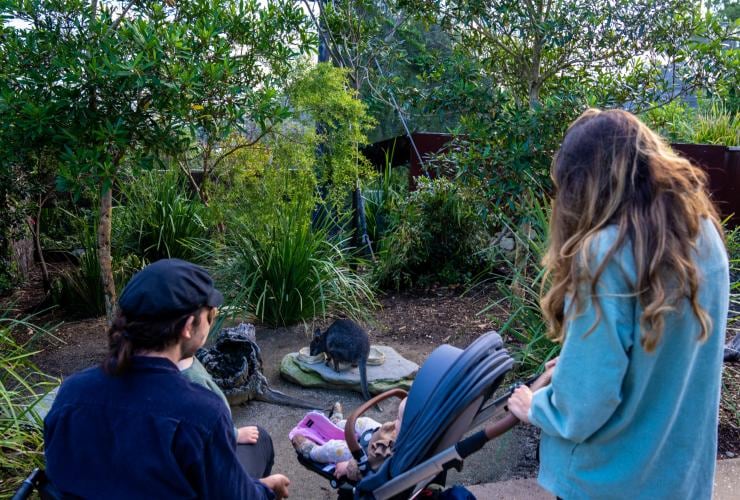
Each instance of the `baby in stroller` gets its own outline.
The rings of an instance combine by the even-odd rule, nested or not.
[[[299,424],[291,434],[291,441],[296,451],[304,457],[320,463],[335,463],[334,477],[339,478],[345,477],[352,481],[359,481],[362,476],[357,460],[353,458],[345,439],[337,434],[338,439],[329,439],[321,443],[315,442],[316,434],[302,431],[303,427]],[[359,442],[363,444],[367,451],[368,466],[374,471],[378,469],[387,458],[392,455],[396,437],[400,429],[406,402],[404,398],[399,405],[397,418],[393,421],[382,424],[368,417],[359,417],[355,423],[355,431],[359,437]],[[329,421],[342,433],[346,424],[340,403],[335,403]],[[311,417],[315,418],[317,414],[308,414],[307,418]]]

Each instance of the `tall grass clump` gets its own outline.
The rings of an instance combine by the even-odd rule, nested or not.
[[[740,112],[732,111],[721,101],[714,99],[700,100],[698,108],[691,108],[679,102],[674,102],[664,106],[655,108],[646,113],[642,117],[651,127],[659,131],[673,142],[681,142],[703,144],[734,146],[740,145]]]
[[[740,112],[731,113],[727,109],[721,102],[712,101],[709,105],[699,111],[694,120],[690,124],[690,129],[689,133],[694,143],[734,146],[740,145]]]
[[[393,149],[386,153],[386,160],[383,172],[369,183],[363,190],[363,194],[366,215],[367,233],[375,251],[379,248],[380,242],[391,228],[392,216],[393,212],[408,193],[408,168],[400,167],[392,168],[390,160],[393,155]]]
[[[105,314],[105,302],[100,267],[97,250],[96,228],[97,224],[84,218],[75,218],[72,214],[68,214],[73,221],[79,235],[79,240],[81,247],[76,255],[70,256],[70,261],[77,265],[64,271],[52,281],[52,299],[54,304],[62,308],[69,315],[76,318],[84,318],[100,316]],[[145,262],[136,255],[117,255],[113,256],[113,267],[115,282],[120,289],[134,273],[144,267]]]
[[[410,193],[395,206],[389,216],[388,230],[379,247],[375,278],[383,287],[393,286],[400,287],[436,283],[450,284],[465,282],[480,272],[485,265],[484,250],[488,244],[487,219],[482,198],[473,190],[459,183],[442,178],[432,180],[419,178],[418,190]]]
[[[740,225],[726,231],[726,244],[728,253],[730,268],[730,313],[729,324],[731,329],[735,332],[740,332]]]
[[[727,340],[731,340],[740,333],[740,225],[732,229],[727,229],[725,234],[730,266],[730,297]],[[737,364],[726,363],[723,370],[721,400],[720,421],[732,426],[740,430],[740,406],[737,395],[740,394],[740,369]]]
[[[124,183],[122,204],[116,211],[116,238],[125,253],[131,253],[150,262],[165,258],[179,258],[187,260],[195,260],[200,254],[197,243],[208,235],[208,229],[203,221],[205,207],[197,197],[189,195],[188,188],[181,174],[177,170],[143,172],[135,178],[131,178],[128,183]]]
[[[33,330],[37,334],[49,333],[23,319],[12,319],[3,314],[0,317],[0,498],[9,498],[20,485],[24,478],[36,467],[43,467],[44,462],[43,447],[43,421],[37,410],[39,403],[49,391],[59,383],[56,379],[44,374],[32,363],[30,357],[35,353],[28,349],[28,345],[17,343],[12,334],[15,329]]]
[[[498,280],[496,284],[502,298],[488,305],[481,313],[485,313],[497,306],[502,306],[510,312],[508,318],[499,329],[499,333],[513,340],[519,346],[514,353],[523,375],[528,376],[541,370],[546,362],[558,354],[560,346],[547,339],[547,325],[543,318],[539,302],[540,293],[544,277],[544,271],[541,262],[547,247],[547,240],[550,211],[546,202],[531,190],[518,208],[519,217],[502,216],[505,233],[514,240],[514,249],[508,252],[496,250],[510,274],[503,280]]]
[[[255,229],[245,225],[230,231],[214,271],[231,303],[242,312],[270,326],[289,325],[334,313],[360,319],[375,303],[373,291],[363,277],[350,267],[351,257],[345,249],[346,240],[330,239],[326,227],[311,227],[310,218],[311,210],[306,203],[297,202],[288,206],[276,206],[270,223],[264,228]]]

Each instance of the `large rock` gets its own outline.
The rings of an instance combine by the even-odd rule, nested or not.
[[[358,368],[345,367],[336,373],[332,366],[327,366],[323,363],[310,364],[300,360],[296,352],[287,354],[283,357],[280,368],[280,373],[282,377],[289,381],[305,387],[315,387],[351,389],[361,392],[359,372]],[[418,365],[402,357],[395,349],[385,346],[373,346],[385,355],[385,362],[381,365],[367,367],[368,388],[371,394],[378,394],[394,388],[400,388],[408,390],[418,370]]]

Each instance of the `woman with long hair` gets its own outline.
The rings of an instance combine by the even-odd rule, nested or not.
[[[533,394],[526,386],[518,389],[509,401],[509,409],[520,419],[542,429],[539,483],[560,498],[711,498],[716,450],[722,355],[729,295],[728,261],[718,216],[707,195],[705,173],[674,153],[664,141],[629,112],[618,110],[588,110],[571,124],[551,168],[555,189],[549,235],[549,247],[543,261],[548,277],[541,304],[551,340],[563,343],[560,358],[548,367],[552,372],[551,383]]]

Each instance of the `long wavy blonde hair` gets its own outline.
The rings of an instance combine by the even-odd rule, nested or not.
[[[552,209],[549,246],[543,261],[550,285],[540,297],[551,340],[562,341],[564,337],[565,297],[572,293],[572,306],[580,310],[584,299],[577,294],[581,285],[589,283],[597,318],[588,335],[595,328],[602,314],[596,291],[596,284],[613,254],[625,243],[630,244],[636,266],[636,283],[630,284],[644,309],[640,321],[642,347],[651,353],[662,338],[665,316],[687,297],[700,325],[699,340],[706,339],[711,328],[709,315],[698,304],[699,276],[692,255],[703,217],[710,218],[722,235],[717,214],[706,192],[706,174],[673,152],[663,139],[630,113],[619,110],[604,111],[589,109],[571,124],[553,162],[551,172],[556,191]],[[615,225],[619,231],[616,241],[596,270],[588,270],[592,242],[597,233],[608,225]]]

